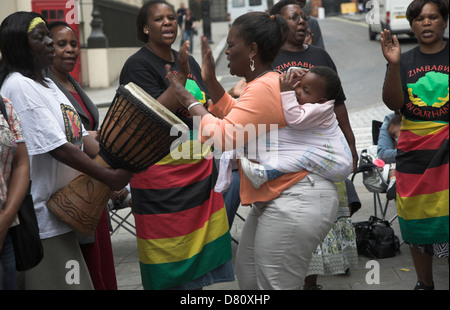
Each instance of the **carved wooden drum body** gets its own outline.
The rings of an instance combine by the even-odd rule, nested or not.
[[[143,171],[163,158],[174,148],[182,142],[177,140],[181,133],[190,129],[177,117],[138,86],[131,82],[124,86],[120,86],[102,124],[99,134],[100,151],[94,160],[102,166],[115,169],[123,168],[136,173]],[[113,191],[106,185],[87,175],[82,173],[68,185],[53,195],[47,203],[49,209],[73,229],[83,234],[88,235],[94,232],[101,215]],[[176,125],[178,136],[171,135],[171,130]]]

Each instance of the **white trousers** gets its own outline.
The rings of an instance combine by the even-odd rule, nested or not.
[[[236,264],[236,272],[240,288],[244,290],[271,290],[278,289],[293,290],[302,288],[313,252],[326,236],[336,219],[339,204],[337,191],[334,183],[315,174],[310,174],[298,183],[287,189],[277,198],[268,202],[254,204],[246,219],[237,251]]]

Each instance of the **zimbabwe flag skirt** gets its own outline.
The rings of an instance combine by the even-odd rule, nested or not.
[[[139,258],[143,288],[148,289],[165,289],[187,283],[222,265],[231,259],[231,237],[229,231],[228,222],[222,194],[213,192],[217,177],[217,172],[210,148],[201,144],[195,140],[189,140],[179,146],[178,151],[173,152],[144,172],[136,175],[130,183],[132,190],[133,211],[135,220]]]
[[[425,244],[448,243],[449,239],[449,138],[449,129],[448,122],[430,121],[410,121],[404,116],[398,146],[396,173],[397,207],[402,237],[406,242],[414,244]]]

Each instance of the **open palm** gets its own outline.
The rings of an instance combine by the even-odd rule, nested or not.
[[[401,54],[401,50],[398,38],[394,34],[393,38],[389,30],[385,30],[381,32],[381,44],[382,52],[386,60],[391,64],[397,64],[400,62]]]

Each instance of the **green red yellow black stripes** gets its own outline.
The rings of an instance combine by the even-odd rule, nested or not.
[[[404,118],[398,146],[397,165],[397,208],[403,239],[408,242],[418,244],[447,243],[449,238],[449,148],[449,127],[447,122],[413,121]],[[426,208],[427,204],[434,207]]]
[[[231,259],[231,237],[229,231],[228,222],[222,194],[214,192],[217,173],[213,159],[204,158],[211,153],[204,148],[197,148],[202,150],[202,154],[191,159],[187,158],[174,159],[169,155],[161,161],[144,172],[135,176],[131,182],[133,202],[133,210],[135,218],[139,258],[143,285],[147,289],[165,289],[189,282],[222,265]],[[192,145],[199,142],[195,141],[187,141]]]

